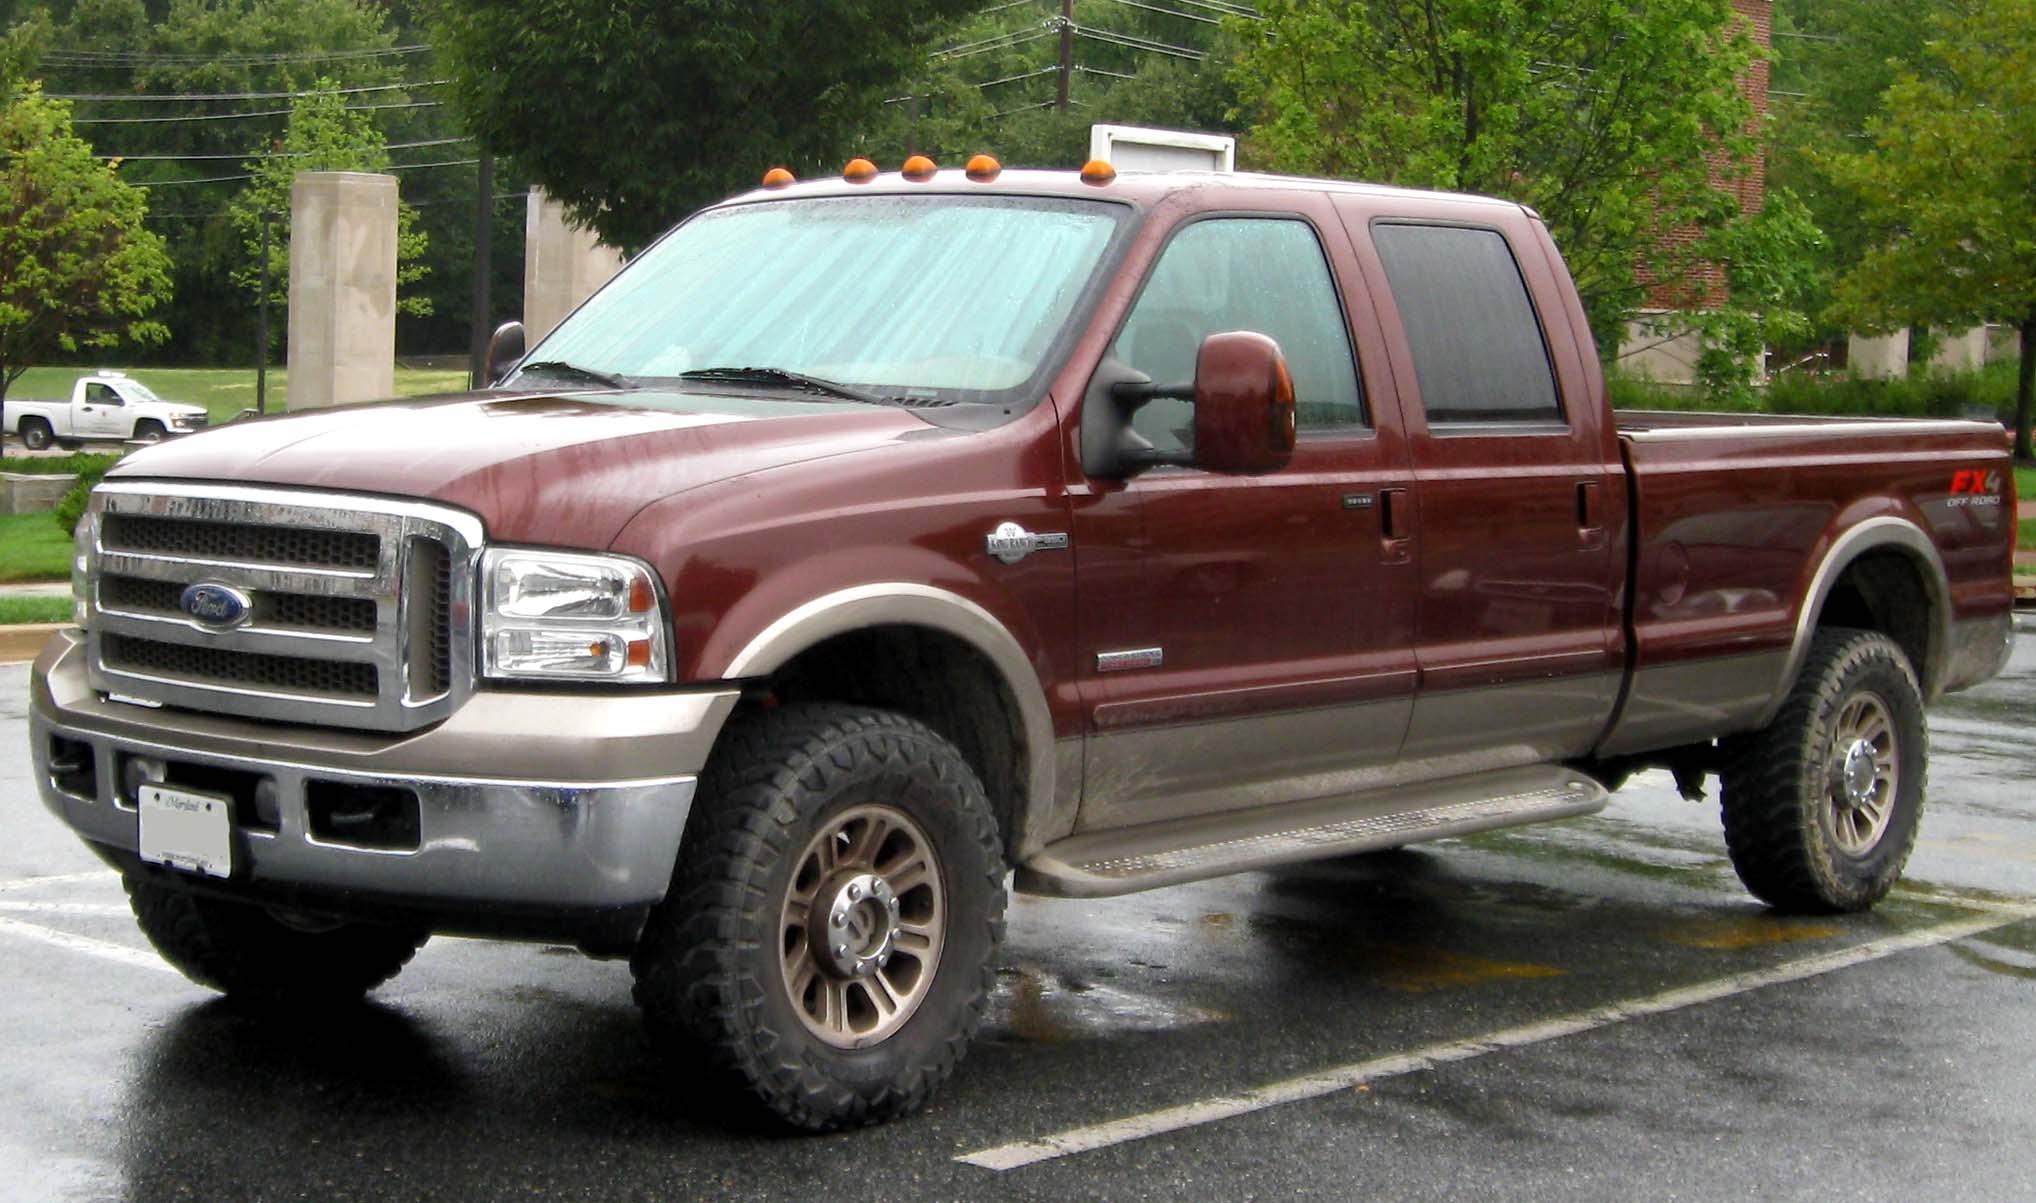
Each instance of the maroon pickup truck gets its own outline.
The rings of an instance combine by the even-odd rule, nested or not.
[[[2009,652],[2013,487],[2003,430],[1961,421],[1833,421],[1609,412],[1594,342],[1560,256],[1536,214],[1503,201],[1255,175],[997,172],[996,168],[775,184],[689,218],[481,392],[239,423],[129,457],[98,490],[78,536],[78,624],[54,637],[33,674],[32,752],[45,803],[123,874],[142,930],[191,978],[251,1003],[298,1006],[355,998],[396,972],[433,931],[562,941],[630,961],[649,1031],[794,1126],[836,1128],[915,1109],[958,1062],[990,992],[1008,889],[1100,897],[1269,865],[1591,813],[1636,768],[1669,767],[1688,793],[1719,777],[1727,848],[1748,888],[1780,909],[1859,910],[1889,890],[1913,845],[1924,797],[1926,703],[1997,673]]]

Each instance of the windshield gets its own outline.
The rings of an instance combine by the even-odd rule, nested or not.
[[[564,363],[641,383],[710,369],[763,368],[809,376],[878,394],[990,400],[1026,384],[1041,370],[1128,209],[1116,204],[1036,198],[981,198],[934,194],[776,201],[732,206],[703,213],[656,244],[542,342],[528,361]]]
[[[145,386],[134,380],[124,379],[119,383],[119,390],[129,402],[161,402],[160,398]]]

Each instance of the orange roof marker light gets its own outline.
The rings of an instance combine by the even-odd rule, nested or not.
[[[987,154],[977,154],[968,160],[965,170],[968,179],[975,182],[984,183],[996,180],[1002,169],[998,160]]]
[[[878,167],[871,161],[865,158],[858,157],[848,161],[843,170],[843,179],[848,182],[857,184],[866,183],[876,178],[879,173]]]
[[[1080,177],[1083,182],[1094,185],[1105,185],[1115,180],[1117,173],[1113,166],[1107,161],[1100,159],[1090,159],[1081,170]]]
[[[906,180],[914,182],[923,182],[933,179],[937,172],[937,165],[933,159],[924,155],[913,155],[904,162],[900,173]]]
[[[763,177],[762,186],[769,189],[782,188],[796,182],[796,178],[792,172],[781,166],[776,166],[768,170]]]

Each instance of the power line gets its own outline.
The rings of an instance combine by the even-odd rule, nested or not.
[[[209,177],[160,181],[138,181],[134,186],[145,188],[154,188],[243,181],[254,179],[253,173],[238,174]],[[480,161],[476,158],[412,164],[395,164],[382,169],[389,172],[475,165]]]
[[[232,113],[212,113],[149,117],[97,117],[73,118],[72,125],[125,125],[179,123],[247,119],[290,115],[294,109],[269,109]],[[436,101],[412,101],[343,106],[344,111],[357,112],[445,107],[444,103]]]
[[[75,66],[265,65],[303,62],[348,61],[388,57],[403,57],[427,52],[432,48],[424,43],[389,47],[317,51],[228,53],[216,54],[76,49],[52,49],[39,55],[39,62]]]
[[[100,153],[94,157],[107,160],[116,159],[126,162],[153,161],[219,161],[280,159],[310,157],[319,152],[248,152],[244,153],[198,154],[145,154],[127,155]],[[470,137],[448,137],[428,140],[389,144],[383,149],[396,150],[439,146],[471,142]]]
[[[1077,25],[1073,30],[1076,37],[1100,41],[1137,50],[1162,54],[1192,61],[1203,61],[1207,54],[1189,47],[1182,47],[1137,36]]]
[[[1182,11],[1153,4],[1145,3],[1140,0],[1112,0],[1112,2],[1146,11],[1168,15],[1191,21],[1209,24],[1221,24],[1221,18]]]
[[[262,99],[292,99],[323,95],[354,94],[450,85],[450,79],[431,80],[360,86],[346,88],[275,92],[134,94],[45,94],[47,99],[111,103],[224,101]]]

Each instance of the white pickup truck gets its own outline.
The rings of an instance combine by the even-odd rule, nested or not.
[[[208,411],[200,406],[162,400],[143,384],[119,372],[103,370],[77,379],[69,401],[7,399],[1,429],[18,435],[26,447],[37,451],[55,442],[124,441],[158,442],[166,437],[203,428],[208,424]]]

